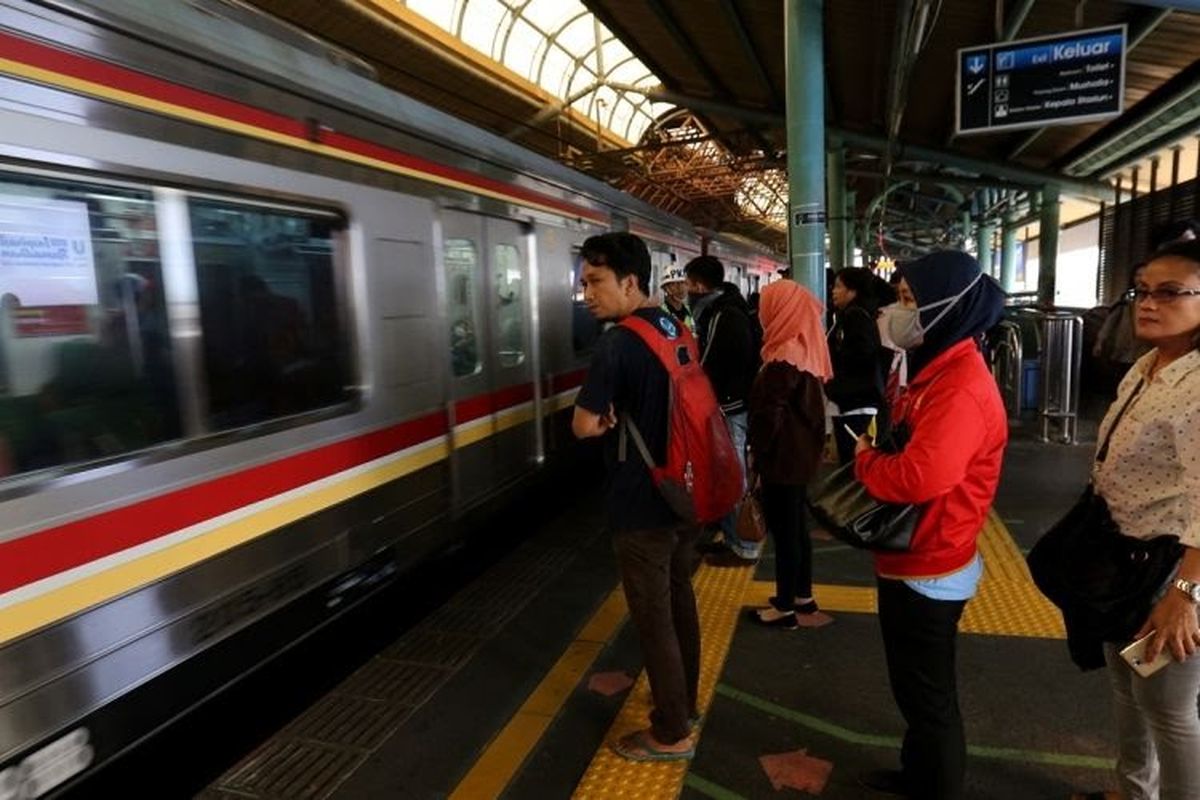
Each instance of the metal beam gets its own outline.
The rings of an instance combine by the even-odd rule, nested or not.
[[[1126,50],[1127,54],[1135,48],[1171,14],[1171,8],[1159,10],[1146,10],[1129,26]],[[1022,153],[1049,128],[1043,127],[1030,132],[1009,154],[1010,159],[1015,158]]]
[[[768,74],[761,58],[749,35],[738,9],[733,0],[720,0],[720,5],[742,48],[744,55],[753,67],[760,83],[764,86],[771,100],[773,106],[779,107],[783,105]]]
[[[966,156],[949,151],[917,146],[900,145],[895,154],[895,161],[914,160],[962,170],[996,178],[1001,178],[1027,186],[1041,186],[1051,182],[1059,185],[1063,193],[1071,196],[1108,201],[1112,200],[1112,186],[1100,181],[1074,178],[1062,174]],[[830,134],[855,147],[881,153],[886,152],[889,145],[885,137],[839,129],[831,129]]]
[[[729,97],[731,93],[720,77],[707,61],[697,50],[691,40],[683,30],[668,9],[663,5],[662,0],[644,0],[661,23],[669,35],[691,63],[701,72],[705,79],[718,95]]]
[[[1034,5],[1035,0],[1021,0],[1020,4],[1010,13],[1005,23],[1002,33],[1001,41],[1009,41],[1014,39]]]
[[[1064,171],[1077,175],[1102,176],[1141,159],[1150,153],[1160,150],[1193,131],[1200,118],[1200,59],[1189,67],[1083,145],[1063,164]]]

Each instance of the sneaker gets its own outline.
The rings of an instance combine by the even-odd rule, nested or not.
[[[705,556],[704,561],[707,565],[715,567],[746,567],[755,565],[759,562],[757,558],[744,558],[731,550],[727,549],[724,553],[712,554]]]
[[[909,797],[907,782],[902,771],[893,769],[880,769],[859,773],[858,782],[861,786],[876,792],[901,797]]]

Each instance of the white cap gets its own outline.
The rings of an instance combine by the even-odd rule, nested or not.
[[[670,267],[664,271],[659,282],[659,287],[672,283],[682,282],[686,280],[685,272],[680,268],[676,267]]]

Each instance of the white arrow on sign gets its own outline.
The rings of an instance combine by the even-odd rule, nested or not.
[[[986,59],[982,56],[973,56],[968,62],[968,68],[971,73],[976,74],[980,73],[986,67]]]

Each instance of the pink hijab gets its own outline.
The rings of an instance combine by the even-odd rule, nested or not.
[[[764,364],[774,361],[783,361],[791,364],[801,371],[810,373],[825,382],[832,377],[832,367],[822,324],[823,304],[817,300],[809,290],[791,280],[783,279],[769,285],[761,292],[759,315],[764,331],[761,355]]]

